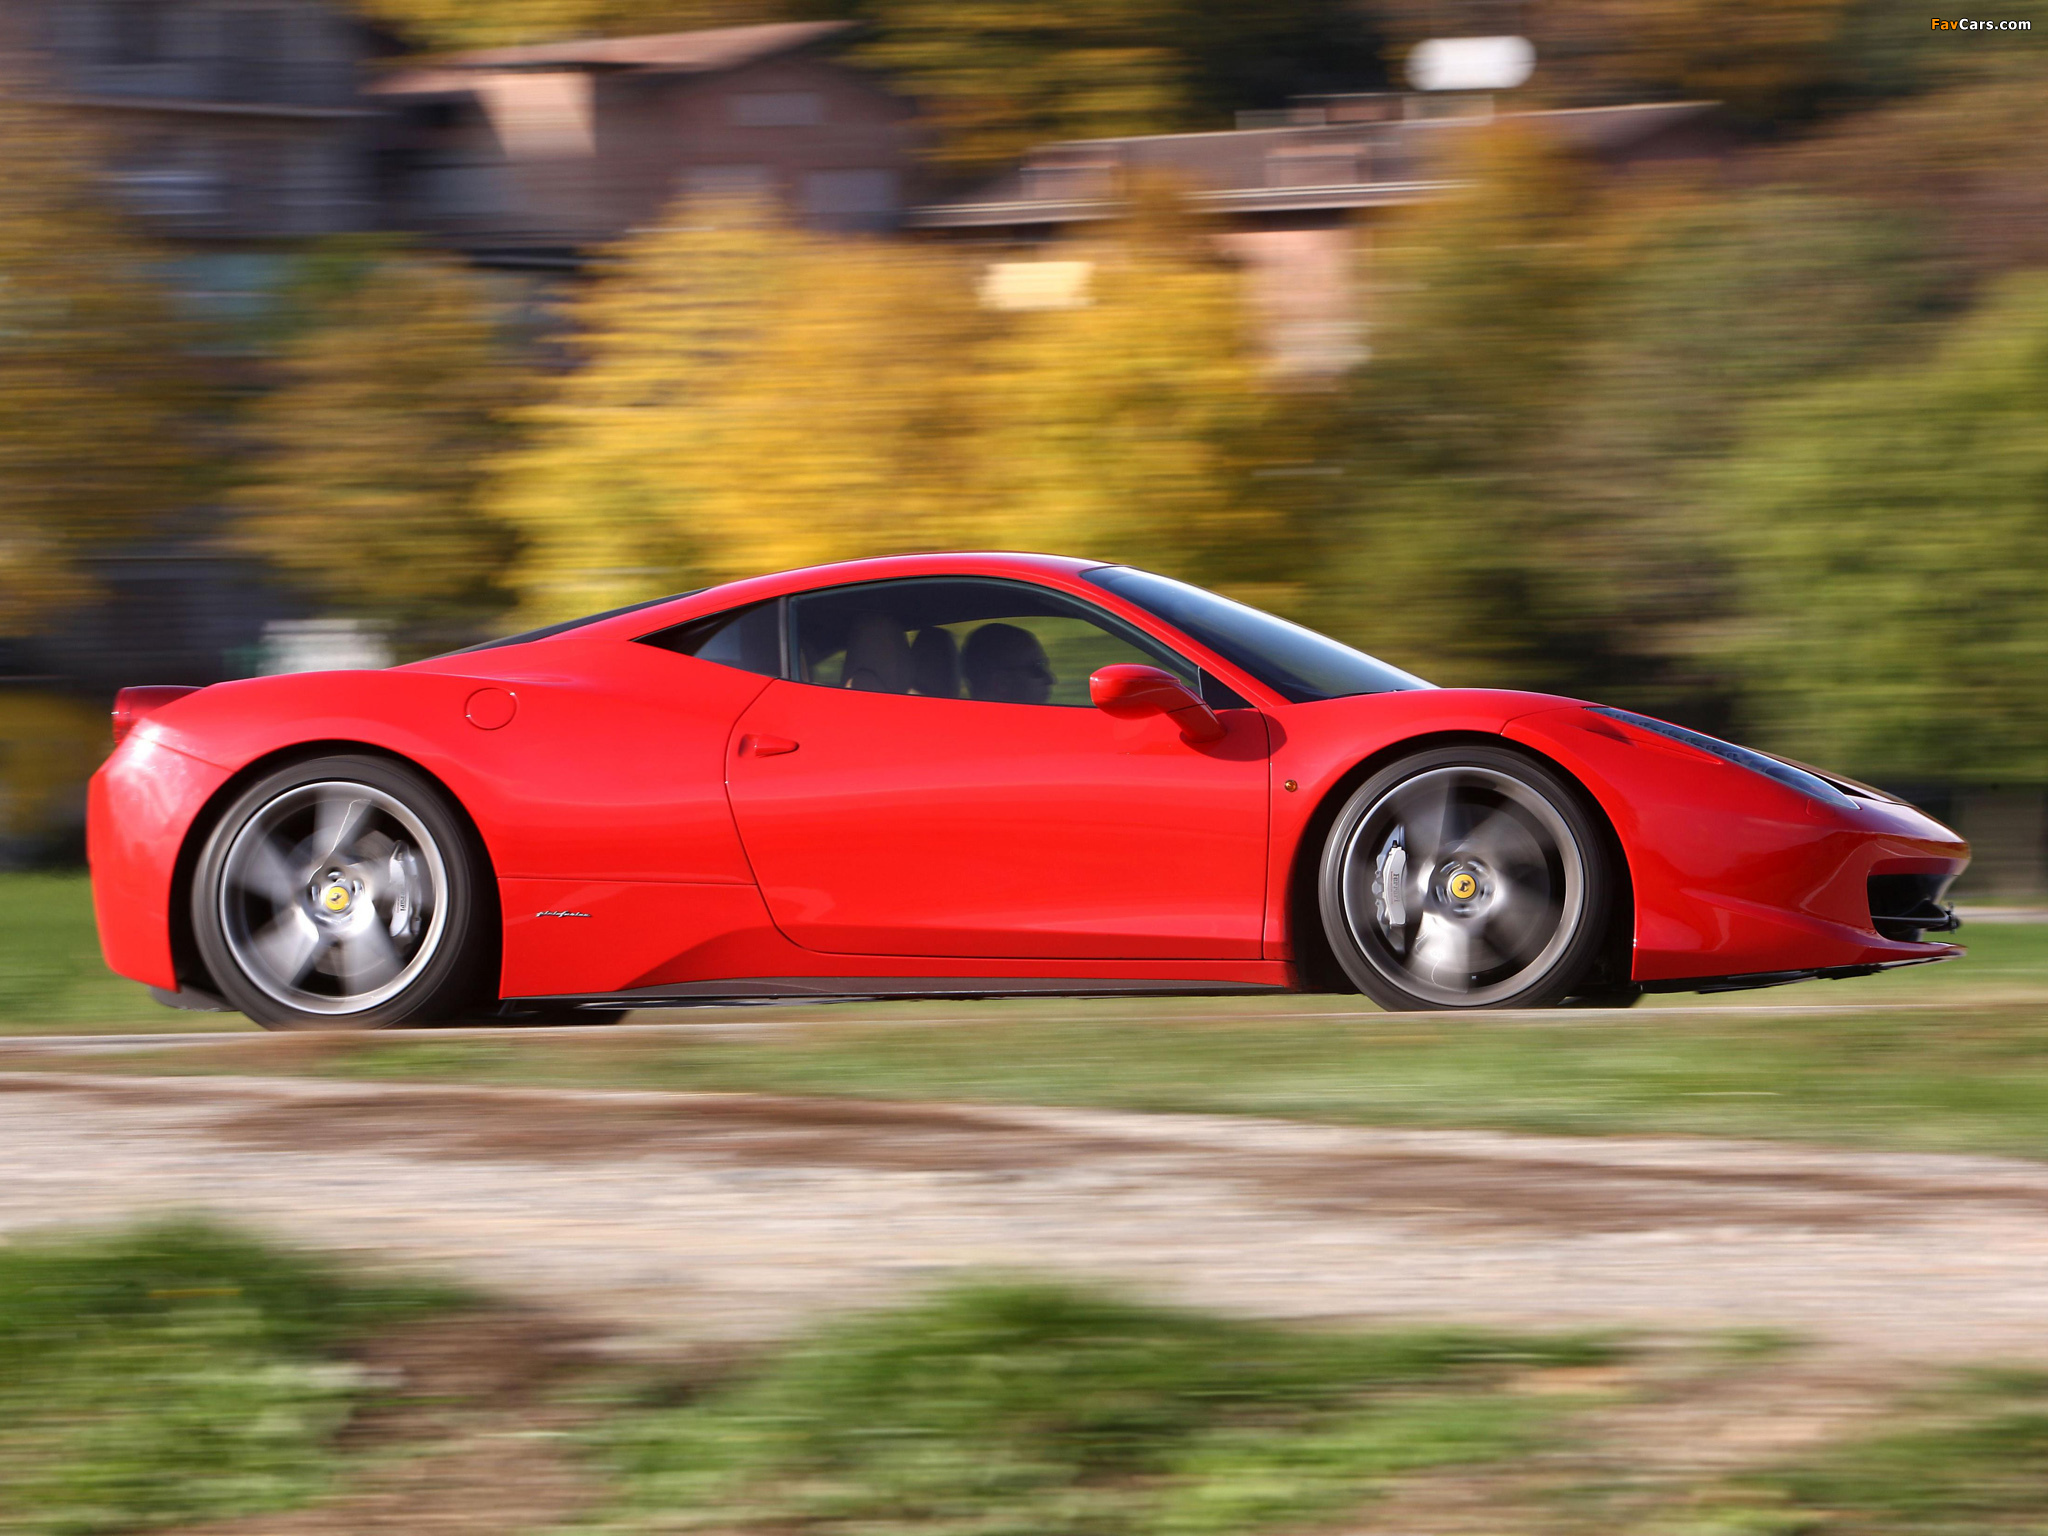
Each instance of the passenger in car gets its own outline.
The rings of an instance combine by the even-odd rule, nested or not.
[[[842,685],[853,690],[898,694],[910,693],[913,675],[911,648],[901,626],[885,614],[871,612],[855,615],[849,626]]]
[[[1033,634],[1017,626],[1000,622],[986,624],[975,630],[962,648],[961,663],[970,699],[1027,704],[1048,704],[1055,677],[1043,646]]]

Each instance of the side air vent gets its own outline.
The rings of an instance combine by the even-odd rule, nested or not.
[[[1958,930],[1961,921],[1939,899],[1949,877],[1936,874],[1880,874],[1868,877],[1868,898],[1874,929],[1885,939],[1902,942],[1919,942],[1926,932],[1943,933]]]

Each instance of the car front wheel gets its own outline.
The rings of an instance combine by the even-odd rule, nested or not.
[[[191,912],[198,949],[222,998],[260,1024],[270,1028],[380,1028],[453,1019],[478,1000],[486,984],[482,889],[467,830],[438,787],[401,763],[350,754],[303,761],[270,774],[241,795],[211,832],[195,871]]]
[[[1388,1009],[1415,1010],[1548,1006],[1580,992],[1599,964],[1615,882],[1606,846],[1577,793],[1557,775],[1514,752],[1474,745],[1421,752],[1373,774],[1346,802],[1332,827],[1323,855],[1318,890],[1324,930],[1337,962],[1360,991]]]

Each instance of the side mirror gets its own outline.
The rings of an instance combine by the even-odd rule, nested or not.
[[[1115,664],[1098,669],[1090,678],[1090,695],[1095,706],[1112,715],[1128,718],[1164,713],[1177,724],[1185,741],[1198,744],[1221,740],[1227,730],[1214,711],[1174,676],[1159,668],[1136,664]]]

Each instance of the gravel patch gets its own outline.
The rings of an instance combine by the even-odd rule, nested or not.
[[[446,1269],[660,1347],[777,1337],[831,1309],[877,1303],[965,1272],[1031,1270],[1111,1282],[1149,1296],[1262,1315],[1358,1323],[1433,1320],[1512,1327],[1783,1328],[1881,1360],[2048,1359],[2048,1166],[1993,1158],[1847,1152],[1682,1138],[1571,1139],[1493,1133],[1324,1127],[1268,1120],[729,1095],[526,1090],[276,1079],[99,1077],[0,1073],[0,1231],[115,1220],[168,1208],[205,1209],[318,1245]]]

